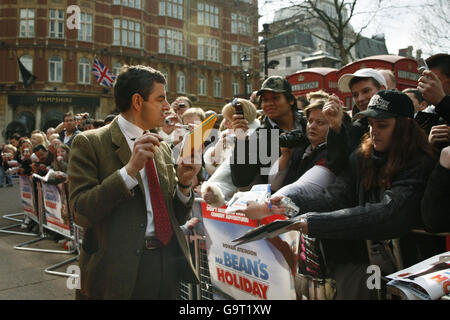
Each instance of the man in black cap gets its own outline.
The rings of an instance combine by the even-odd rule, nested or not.
[[[244,119],[243,115],[235,114],[233,117],[232,127],[236,134],[237,140],[233,152],[231,167],[231,171],[233,183],[238,187],[246,187],[253,183],[267,183],[269,170],[274,161],[278,159],[279,155],[279,150],[278,146],[272,145],[271,137],[276,137],[276,142],[278,142],[278,134],[295,131],[298,143],[301,144],[306,138],[305,134],[306,130],[306,121],[297,108],[297,103],[290,84],[284,77],[278,76],[271,76],[263,82],[261,89],[257,92],[259,106],[263,111],[265,115],[261,122],[261,125],[250,137],[246,134],[248,130],[248,122]],[[279,131],[275,133],[274,129]]]

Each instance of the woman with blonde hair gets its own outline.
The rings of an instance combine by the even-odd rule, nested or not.
[[[237,189],[232,182],[230,163],[230,159],[234,145],[233,141],[235,136],[233,130],[230,128],[223,131],[216,145],[207,149],[204,155],[205,168],[212,175],[209,180],[203,183],[201,189],[201,193],[203,198],[208,204],[219,207],[225,204],[225,200],[230,199]],[[225,105],[222,110],[225,122],[224,126],[230,125],[233,116],[236,112],[236,108],[241,108],[245,118],[249,124],[249,129],[247,135],[251,134],[260,126],[260,122],[256,118],[257,115],[256,108],[253,103],[246,99],[236,98],[233,102]]]
[[[46,136],[43,132],[36,130],[34,131],[33,131],[31,135],[30,140],[33,146],[34,147],[38,145],[43,145],[47,148],[49,143]]]

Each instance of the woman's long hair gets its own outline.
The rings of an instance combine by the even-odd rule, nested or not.
[[[415,163],[416,160],[426,155],[435,158],[435,153],[433,147],[428,141],[425,131],[418,125],[414,119],[400,116],[396,118],[396,122],[392,137],[391,145],[387,154],[387,161],[379,169],[375,164],[372,154],[373,150],[373,143],[369,132],[364,136],[358,150],[358,154],[362,157],[361,168],[364,173],[362,176],[362,182],[365,190],[380,187],[390,190],[392,178],[401,170],[407,168]]]

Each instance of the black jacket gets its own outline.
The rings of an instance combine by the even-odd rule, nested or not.
[[[441,166],[438,162],[429,178],[421,204],[422,218],[426,231],[434,233],[439,232],[450,232],[450,170]]]
[[[279,159],[280,149],[272,150],[271,136],[274,133],[273,130],[279,130],[280,135],[283,131],[277,127],[272,126],[272,125],[266,116],[262,121],[261,125],[251,136],[246,138],[245,141],[240,141],[235,138],[234,148],[232,156],[232,163],[230,164],[232,180],[233,184],[238,187],[246,187],[253,183],[258,178],[257,183],[268,183],[268,171],[275,160]],[[303,115],[298,112],[294,112],[295,122],[301,124],[301,130],[306,134],[306,121]],[[275,156],[272,152],[276,152]],[[268,170],[265,173],[264,169]],[[263,149],[265,146],[266,150]]]
[[[435,110],[437,114],[443,118],[448,123],[446,124],[450,124],[450,95],[446,95],[436,107],[435,105]]]
[[[326,258],[341,263],[352,261],[354,263],[368,263],[368,258],[365,240],[380,240],[397,238],[408,233],[411,229],[421,225],[420,212],[420,204],[428,177],[434,165],[434,160],[425,155],[412,160],[411,164],[392,178],[391,188],[387,190],[379,188],[367,191],[363,188],[362,181],[363,173],[360,166],[361,160],[355,151],[351,156],[349,163],[333,184],[328,187],[323,193],[312,195],[298,193],[291,198],[300,208],[300,214],[306,214],[308,224],[309,236],[322,239]],[[381,167],[383,160],[375,157],[371,160],[379,162]]]
[[[342,170],[346,167],[350,155],[359,145],[364,134],[369,131],[368,119],[364,118],[353,121],[348,117],[344,115],[343,121],[341,127],[341,129],[339,133],[333,130],[329,130],[327,137],[327,156],[326,160],[327,166],[335,175],[339,175]]]

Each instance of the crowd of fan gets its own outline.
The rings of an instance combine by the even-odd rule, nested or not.
[[[376,204],[387,200],[386,194],[397,202],[398,195],[385,193],[389,190],[400,190],[406,195],[416,198],[415,180],[431,176],[428,185],[420,190],[423,200],[414,198],[401,200],[401,207],[394,210],[418,210],[404,203],[408,201],[418,207],[422,204],[422,223],[413,226],[435,232],[450,232],[449,207],[444,205],[442,199],[448,199],[450,160],[450,111],[449,98],[450,88],[449,55],[432,56],[427,61],[434,74],[425,71],[417,88],[410,88],[403,91],[413,102],[415,123],[396,130],[395,145],[399,150],[386,153],[374,151],[367,145],[369,128],[378,124],[354,117],[358,111],[365,110],[372,98],[377,92],[385,99],[394,103],[397,97],[382,89],[396,89],[395,78],[388,70],[363,69],[350,76],[344,87],[351,91],[356,104],[352,111],[346,111],[338,97],[320,90],[301,97],[294,97],[287,81],[281,77],[269,77],[258,92],[254,92],[249,100],[237,99],[225,104],[217,122],[218,134],[206,141],[202,167],[193,186],[196,195],[212,206],[221,207],[239,190],[245,190],[257,183],[270,183],[276,195],[298,197],[306,212],[331,212],[327,205],[336,205],[333,210],[362,206],[369,222],[372,218],[379,229],[365,229],[363,225],[357,231],[347,224],[348,231],[339,228],[342,224],[330,224],[331,231],[320,225],[320,214],[309,216],[310,230],[320,240],[339,239],[345,242],[328,241],[325,257],[335,269],[332,276],[338,280],[346,276],[339,273],[339,265],[353,262],[357,263],[363,259],[355,254],[367,249],[353,243],[355,239],[383,239],[404,236],[416,221],[388,220],[380,222],[392,225],[385,232],[376,216]],[[49,183],[60,183],[68,180],[66,173],[71,142],[79,132],[101,127],[112,121],[116,115],[110,115],[103,121],[92,121],[87,114],[67,113],[58,128],[48,128],[47,132],[33,131],[29,138],[14,134],[2,149],[2,188],[6,178],[7,186],[12,186],[11,173],[48,175],[49,169],[53,170]],[[171,146],[175,164],[178,157],[184,136],[214,112],[192,107],[189,97],[182,96],[173,101],[165,123],[157,133]],[[262,129],[280,129],[280,158],[264,175],[260,169],[266,165],[258,159],[256,164],[236,162],[236,141],[257,134]],[[445,251],[442,239],[421,237],[410,238],[403,249],[405,261],[408,265]],[[351,194],[359,191],[344,189],[349,185],[341,182],[355,174],[347,165],[356,163],[356,154],[362,158],[359,165],[369,159],[381,168],[363,167],[372,174],[360,177],[354,188],[361,188],[362,200]],[[183,228],[186,233],[196,230],[200,234],[204,234],[200,204],[195,203],[192,213],[192,217]],[[305,263],[303,271],[317,277],[323,276],[321,271]],[[341,205],[332,199],[339,191],[332,188],[340,183],[341,189],[349,192],[341,197]],[[332,195],[319,204],[311,199],[326,191]],[[359,298],[365,296],[357,288],[341,290],[344,297],[358,291]],[[266,148],[270,154],[270,141],[262,141],[258,138],[258,148]],[[424,168],[420,173],[412,170],[412,166]],[[433,171],[426,165],[432,157]],[[403,174],[415,176],[410,182]],[[239,105],[244,115],[235,113]],[[354,270],[346,269],[342,271],[354,275]],[[384,166],[387,161],[391,167],[388,172]],[[400,149],[411,154],[398,154]],[[243,137],[238,137],[238,131],[243,131]],[[284,99],[285,105],[275,99]],[[355,214],[349,211],[340,214]],[[407,258],[408,252],[415,251]]]

